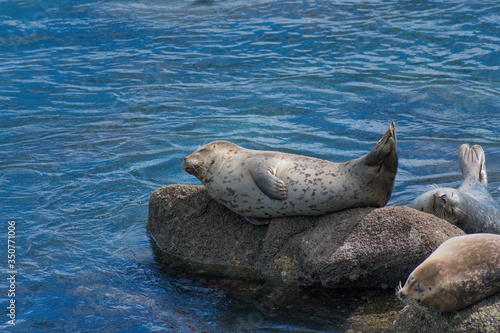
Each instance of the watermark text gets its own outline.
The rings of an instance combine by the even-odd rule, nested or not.
[[[8,221],[7,242],[7,275],[8,287],[7,296],[9,300],[7,310],[8,324],[15,325],[16,317],[16,300],[15,296],[16,290],[16,278],[17,274],[16,265],[16,221]]]

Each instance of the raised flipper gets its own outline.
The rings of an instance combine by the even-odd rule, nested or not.
[[[254,161],[256,162],[251,162],[249,169],[252,177],[255,183],[260,190],[269,197],[273,199],[279,200],[283,200],[287,199],[287,188],[285,183],[274,174],[276,173],[275,169],[258,161]]]
[[[270,219],[259,219],[255,218],[245,217],[245,221],[246,220],[253,225],[258,226],[268,225],[270,223]]]
[[[397,141],[396,134],[396,130],[394,121],[392,121],[390,126],[381,139],[377,143],[375,147],[364,157],[364,163],[369,166],[373,166],[380,165],[380,167],[384,166],[385,169],[393,173],[395,178],[397,172],[398,162]]]
[[[485,155],[483,150],[481,146],[475,145],[469,149],[469,144],[463,144],[459,149],[458,153],[460,166],[462,171],[463,177],[466,180],[470,178],[475,179],[487,187],[488,186],[487,175],[485,165]]]

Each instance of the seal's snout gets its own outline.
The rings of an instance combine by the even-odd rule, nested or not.
[[[196,168],[193,162],[193,160],[188,157],[187,157],[183,160],[182,167],[186,172],[187,172],[193,175],[197,176]]]
[[[186,171],[187,171],[186,168],[188,166],[187,163],[188,158],[186,158],[188,157],[184,158],[182,164],[182,168]]]
[[[403,300],[406,296],[407,295],[403,292],[402,288],[403,289],[401,282],[400,280],[398,287],[397,285],[396,290],[396,296],[401,300]]]

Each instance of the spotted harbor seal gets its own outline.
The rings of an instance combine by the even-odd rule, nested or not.
[[[300,215],[304,216],[319,215],[348,208],[366,206],[383,207],[389,199],[394,185],[398,162],[395,125],[393,121],[390,127],[372,150],[366,156],[344,163],[335,163],[315,158],[279,152],[249,150],[227,141],[218,141],[206,144],[184,159],[182,166],[185,171],[197,177],[205,186],[210,196],[234,212],[245,217],[253,224],[268,224],[268,220],[257,220],[276,217]]]
[[[500,234],[500,208],[488,192],[488,184],[485,163],[485,157],[483,149],[478,145],[469,148],[469,145],[463,144],[459,149],[459,161],[463,176],[464,181],[458,189],[448,188],[439,188],[428,191],[416,198],[409,207],[433,214],[451,223],[456,225],[467,233],[476,233],[480,232]]]
[[[462,309],[500,291],[500,235],[480,233],[454,237],[444,242],[423,262],[410,274],[404,286],[399,287],[396,294],[402,301],[409,305],[430,307],[440,312],[450,312]]]

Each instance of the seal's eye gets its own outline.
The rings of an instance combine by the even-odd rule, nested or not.
[[[202,153],[207,151],[207,149],[205,148],[202,149],[198,151],[198,153]]]
[[[442,199],[443,203],[446,203],[447,202],[447,198],[446,194],[445,194],[441,196],[441,201]]]

